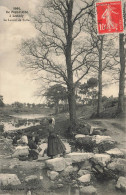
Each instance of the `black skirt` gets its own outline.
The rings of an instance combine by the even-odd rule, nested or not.
[[[65,146],[57,135],[54,135],[50,134],[48,138],[48,142],[47,155],[50,156],[56,156],[54,155],[65,153],[66,148],[65,147]]]

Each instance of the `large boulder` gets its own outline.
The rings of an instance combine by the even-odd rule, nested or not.
[[[66,157],[71,158],[73,163],[83,162],[84,161],[89,159],[93,157],[95,155],[92,153],[84,153],[72,152],[74,153],[70,153],[66,155]]]
[[[7,174],[3,173],[5,174],[0,174],[0,186],[4,187],[11,186],[16,186],[21,184],[20,180],[19,179],[16,174]]]
[[[84,184],[89,184],[91,179],[91,175],[90,174],[86,174],[78,178],[78,182],[79,181]]]
[[[124,156],[123,152],[122,152],[117,148],[113,148],[115,149],[111,149],[105,152],[108,154],[112,157],[123,158]]]
[[[45,163],[46,167],[53,171],[63,171],[66,167],[66,162],[64,158],[62,156],[61,158],[57,158],[46,160]]]
[[[93,186],[89,185],[91,186],[86,186],[81,188],[80,191],[80,195],[97,195],[97,189],[93,187],[95,186]]]
[[[102,166],[106,166],[110,161],[111,159],[110,155],[106,154],[94,154],[93,158],[90,160],[96,164],[98,164]]]
[[[116,188],[121,190],[122,191],[126,192],[126,177],[119,177],[118,182],[117,180]]]
[[[93,141],[95,142],[96,146],[97,146],[100,153],[104,153],[104,152],[113,148],[115,148],[116,143],[115,140],[114,140],[109,136],[93,135],[95,136],[91,136],[93,137],[92,140]]]
[[[69,165],[71,166],[66,167],[63,172],[62,174],[65,176],[70,174],[71,173],[78,171],[78,167],[77,166],[73,166]]]
[[[14,158],[18,157],[17,158],[20,156],[28,156],[29,152],[29,147],[27,146],[18,146],[17,148],[16,146],[14,153],[12,155],[13,159]]]
[[[126,159],[117,158],[119,159],[114,159],[113,162],[109,163],[107,167],[109,169],[115,172],[116,173],[122,174],[122,175],[126,174]]]
[[[52,180],[54,180],[58,177],[59,173],[55,171],[52,171],[48,170],[47,173],[48,177]]]

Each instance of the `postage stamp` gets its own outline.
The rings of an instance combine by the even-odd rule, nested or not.
[[[123,20],[122,5],[121,1],[114,1],[110,2],[102,2],[96,3],[96,10],[97,22],[97,26],[98,34],[115,33],[120,33],[124,31],[123,26]]]

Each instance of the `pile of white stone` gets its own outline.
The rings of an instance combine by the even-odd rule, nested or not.
[[[96,152],[76,152],[68,153],[63,159],[63,157],[51,159],[46,160],[46,162],[47,174],[50,179],[54,181],[62,184],[63,179],[72,174],[76,173],[76,179],[73,179],[73,184],[72,186],[81,188],[80,189],[80,194],[97,194],[97,191],[95,187],[94,189],[93,183],[94,177],[94,173],[103,175],[106,174],[110,174],[109,176],[116,179],[117,181],[116,188],[121,190],[122,191],[126,191],[126,180],[125,176],[126,172],[126,167],[125,150],[122,150],[122,151],[115,147],[116,143],[115,142],[110,136],[98,135],[90,135],[93,138],[91,139],[99,149],[100,145],[101,146],[105,149],[107,149],[104,153],[100,153],[99,150],[94,151]],[[74,137],[77,139],[85,139],[85,137],[89,136],[89,135],[79,134]],[[105,148],[104,146],[105,143]]]

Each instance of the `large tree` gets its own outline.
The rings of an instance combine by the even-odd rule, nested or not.
[[[125,56],[124,41],[124,34],[120,34],[119,37],[119,41],[120,49],[119,47],[120,61],[120,69],[119,84],[119,89],[118,104],[118,112],[124,112],[124,97],[125,81]]]
[[[92,57],[91,53],[92,47],[88,48],[85,37],[85,33],[83,32],[85,24],[85,20],[84,18],[93,4],[93,0],[47,0],[42,8],[38,9],[36,16],[32,17],[35,27],[39,31],[38,35],[35,39],[31,39],[23,41],[21,45],[21,52],[24,58],[22,64],[29,70],[35,71],[38,76],[43,79],[50,82],[59,82],[67,84],[70,121],[71,125],[74,125],[76,121],[75,94],[75,90],[76,86],[79,82],[88,72],[90,68],[90,64],[88,63],[88,59]]]
[[[124,112],[124,97],[125,81],[125,64],[126,52],[126,48],[124,46],[126,43],[126,41],[124,33],[123,33],[119,35],[119,48],[120,64],[120,68],[119,83],[119,89],[118,104],[118,112]],[[126,2],[125,4],[123,0],[124,12],[124,28],[126,24]]]
[[[92,54],[94,57],[93,62],[91,58],[90,61],[91,64],[92,62],[92,67],[96,70],[95,74],[98,74],[98,97],[97,112],[97,116],[100,116],[100,114],[102,110],[102,99],[103,81],[104,83],[103,76],[103,72],[106,72],[104,71],[109,70],[109,72],[116,68],[116,65],[118,65],[118,62],[116,62],[115,58],[117,54],[117,49],[115,49],[114,45],[114,41],[113,41],[115,38],[116,37],[112,38],[108,35],[98,35],[97,32],[96,24],[95,13],[94,8],[92,8],[89,13],[89,14],[87,18],[87,23],[86,27],[87,29],[87,33],[89,33],[88,40],[90,47],[94,46],[93,47]]]

